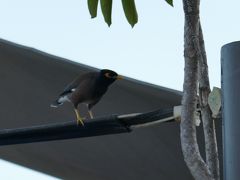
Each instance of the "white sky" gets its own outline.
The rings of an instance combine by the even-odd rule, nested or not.
[[[46,175],[42,173],[35,171],[32,170],[18,165],[16,165],[10,162],[2,160],[0,160],[0,170],[1,168],[0,179],[3,180],[58,180],[58,179],[51,176]]]
[[[136,0],[136,3],[139,15],[139,23],[132,29],[125,19],[120,1],[114,1],[113,6],[112,25],[109,29],[105,23],[99,10],[97,19],[90,19],[87,7],[87,2],[78,0],[14,0],[0,0],[0,21],[1,27],[0,34],[0,38],[36,48],[49,53],[100,68],[110,68],[124,75],[163,86],[175,89],[182,90],[183,76],[183,18],[182,1],[174,0],[174,8],[169,6],[162,0],[141,1]],[[221,46],[232,41],[239,41],[240,31],[239,16],[240,0],[221,1],[213,0],[209,1],[203,0],[201,3],[201,17],[204,34],[209,65],[211,85],[220,87],[220,50]],[[8,170],[0,172],[0,177],[5,174]]]

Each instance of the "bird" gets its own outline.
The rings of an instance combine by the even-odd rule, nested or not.
[[[86,104],[87,105],[88,113],[91,119],[93,118],[93,114],[91,110],[93,106],[97,104],[101,99],[102,97],[107,91],[110,85],[119,79],[123,79],[123,77],[119,75],[115,72],[111,70],[107,69],[103,69],[101,70],[92,72],[88,72],[80,75],[76,78],[69,84],[66,87],[63,91],[51,105],[51,107],[55,107],[55,108],[61,105],[65,102],[70,102],[73,104],[75,113],[76,114],[77,124],[82,124],[80,125],[84,126],[83,118],[81,117],[79,112],[78,109],[78,105],[82,103]]]

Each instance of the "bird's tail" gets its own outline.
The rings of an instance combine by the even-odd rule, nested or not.
[[[69,101],[68,97],[65,95],[66,96],[61,96],[51,104],[51,107],[56,107],[54,108],[58,107],[58,106],[63,104],[64,102]]]
[[[60,102],[59,102],[59,99],[56,100],[49,106],[52,107],[56,108],[64,103]]]

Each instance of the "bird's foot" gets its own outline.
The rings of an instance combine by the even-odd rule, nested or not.
[[[84,125],[83,119],[86,119],[84,118],[78,117],[77,120],[77,125],[85,126]]]

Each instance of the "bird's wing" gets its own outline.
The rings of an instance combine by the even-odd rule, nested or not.
[[[70,83],[72,84],[69,84],[59,96],[61,97],[73,92],[74,90],[75,92],[75,90],[77,86],[77,85]]]
[[[61,97],[71,93],[75,91],[78,86],[82,83],[88,80],[88,79],[94,77],[92,76],[97,76],[97,73],[95,72],[88,72],[90,73],[86,73],[82,75],[81,75],[74,80],[68,85],[66,87],[63,91],[59,96]]]

